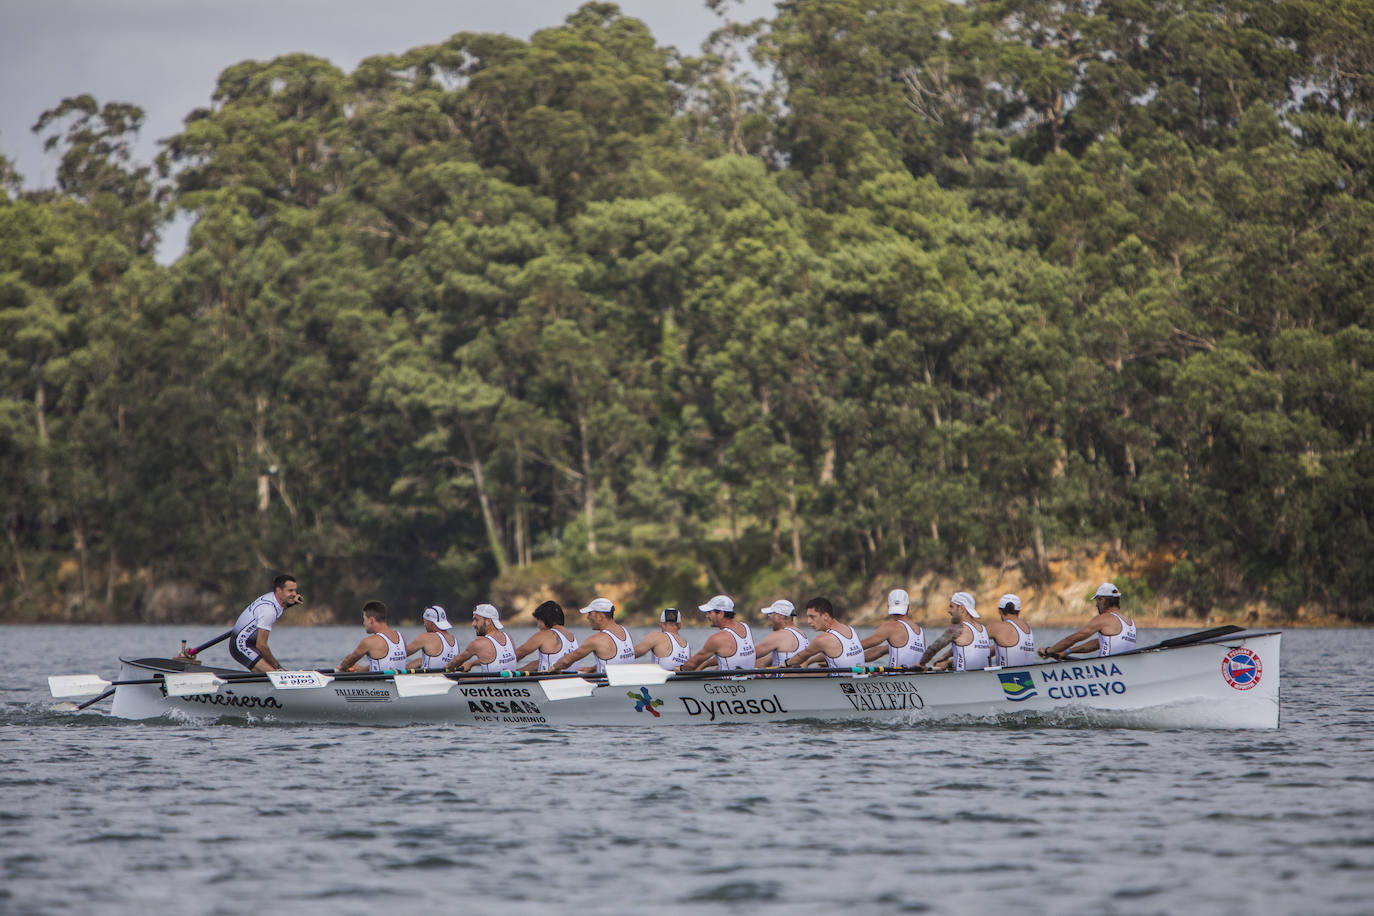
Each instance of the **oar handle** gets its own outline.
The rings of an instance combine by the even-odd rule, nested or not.
[[[236,630],[231,628],[231,629],[204,643],[186,651],[187,656],[194,658],[198,653],[219,643],[233,636]]]

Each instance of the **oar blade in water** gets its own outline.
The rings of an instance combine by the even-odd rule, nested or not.
[[[166,674],[164,678],[166,692],[169,697],[187,696],[208,694],[216,692],[219,687],[227,682],[211,673],[198,672],[194,673]]]
[[[554,679],[542,680],[538,682],[548,700],[555,701],[588,696],[592,694],[596,687],[595,684],[583,678],[572,678],[570,679]]]
[[[328,686],[335,678],[318,671],[298,670],[290,671],[272,671],[265,673],[276,689],[316,689]]]
[[[673,673],[656,664],[619,664],[607,666],[605,675],[610,686],[635,686],[661,684],[666,682]]]
[[[431,696],[447,694],[454,687],[455,682],[442,674],[397,674],[394,679],[398,695],[402,697]]]
[[[94,675],[59,675],[48,677],[51,694],[55,698],[60,698],[91,695],[100,693],[112,686],[111,682]]]

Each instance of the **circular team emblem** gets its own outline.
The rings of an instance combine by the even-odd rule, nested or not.
[[[1222,673],[1227,683],[1233,688],[1239,690],[1249,690],[1261,682],[1262,666],[1259,657],[1250,649],[1240,647],[1231,650],[1222,661]]]

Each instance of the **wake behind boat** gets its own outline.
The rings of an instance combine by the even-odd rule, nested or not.
[[[162,717],[402,725],[437,723],[503,727],[581,725],[645,726],[810,720],[852,721],[914,725],[939,721],[1055,722],[1170,728],[1278,728],[1280,632],[1227,633],[1225,628],[1167,640],[1159,645],[1113,656],[952,673],[866,668],[835,672],[815,669],[708,671],[673,674],[653,665],[612,665],[604,677],[568,675],[488,676],[392,673],[274,672],[271,677],[206,667],[180,659],[123,659],[117,682],[93,681],[88,694],[114,683],[114,716],[130,719]]]

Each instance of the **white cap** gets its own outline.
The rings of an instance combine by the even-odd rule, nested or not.
[[[672,612],[672,622],[677,623],[681,622],[681,616],[679,611],[675,608],[665,608],[660,615],[660,622],[663,623],[669,622],[669,613]]]
[[[473,611],[473,618],[481,617],[491,620],[498,629],[505,629],[500,621],[500,614],[496,607],[490,604],[484,603],[478,605]]]
[[[1097,589],[1093,596],[1094,599],[1098,597],[1120,597],[1121,593],[1115,585],[1109,582],[1103,582]]]
[[[760,610],[764,614],[777,614],[781,616],[790,617],[795,616],[795,607],[792,602],[786,599],[778,599],[768,606]]]
[[[1006,608],[1009,604],[1018,614],[1021,610],[1021,601],[1017,595],[1009,593],[1003,595],[998,601],[998,609]]]
[[[614,613],[614,604],[607,598],[598,597],[592,600],[589,605],[580,609],[580,613],[585,615],[594,612],[609,614]]]
[[[732,599],[724,595],[716,595],[710,599],[707,604],[699,606],[699,611],[704,612],[718,611],[727,612],[734,612],[734,603]]]
[[[889,592],[888,601],[888,615],[901,614],[906,614],[909,608],[909,595],[904,589],[896,589]]]
[[[977,619],[981,619],[979,614],[975,608],[975,599],[970,593],[961,591],[955,593],[950,600],[954,604],[962,606],[971,616]]]
[[[422,617],[424,621],[433,622],[437,628],[444,630],[448,630],[452,628],[452,624],[448,620],[446,612],[443,607],[435,605],[429,607],[424,610]]]

